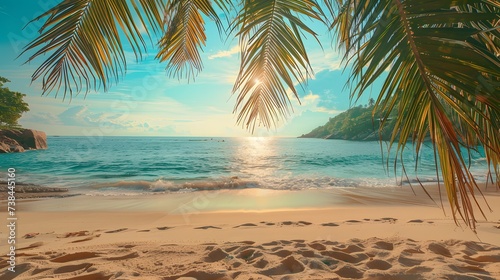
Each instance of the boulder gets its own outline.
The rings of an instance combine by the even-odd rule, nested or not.
[[[25,150],[42,149],[47,149],[47,140],[45,132],[29,129],[2,129],[0,132],[0,153],[19,152],[24,152]]]
[[[6,153],[10,152],[10,145],[8,145],[4,143],[0,142],[0,153]]]

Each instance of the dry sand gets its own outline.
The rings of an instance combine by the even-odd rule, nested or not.
[[[470,229],[456,226],[449,210],[439,208],[418,189],[416,197],[409,188],[379,189],[348,189],[321,191],[284,191],[244,190],[123,197],[85,196],[17,201],[16,264],[15,273],[10,272],[6,254],[9,250],[6,240],[8,233],[5,226],[0,228],[1,236],[0,279],[233,279],[244,280],[255,279],[492,279],[500,279],[500,193],[491,187],[484,193],[493,211],[486,211],[487,221],[478,214],[477,236]],[[0,205],[4,210],[7,206],[4,200]],[[436,188],[430,188],[436,196]]]

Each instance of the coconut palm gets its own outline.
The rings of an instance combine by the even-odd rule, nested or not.
[[[471,228],[475,229],[475,215],[473,205],[478,203],[475,194],[480,191],[468,167],[467,159],[471,150],[480,145],[484,149],[491,172],[490,179],[498,181],[500,173],[500,64],[499,2],[489,0],[460,1],[392,0],[324,0],[320,2],[313,0],[247,0],[241,1],[219,0],[65,0],[34,20],[44,20],[40,35],[26,47],[30,61],[45,54],[50,54],[32,76],[33,80],[42,79],[44,94],[53,91],[71,95],[96,89],[101,85],[105,90],[125,72],[126,64],[122,40],[127,40],[139,59],[146,48],[146,39],[157,38],[159,50],[156,58],[166,63],[166,70],[171,76],[190,79],[203,69],[200,51],[206,40],[205,20],[210,19],[222,30],[239,39],[241,50],[241,66],[233,91],[237,95],[235,109],[238,114],[237,122],[252,130],[257,126],[273,127],[281,118],[288,116],[291,105],[290,98],[299,99],[295,86],[307,80],[312,70],[303,41],[306,36],[316,38],[316,33],[306,24],[310,19],[328,25],[345,52],[345,63],[353,68],[350,81],[353,85],[352,98],[359,98],[374,81],[387,73],[381,94],[375,102],[373,112],[382,110],[386,116],[396,109],[399,115],[390,144],[395,146],[396,154],[400,155],[408,140],[413,140],[416,152],[429,135],[438,159],[436,169],[440,171],[455,218],[461,217]],[[221,10],[232,18],[227,26],[219,16]],[[142,26],[147,27],[145,34],[141,33]]]

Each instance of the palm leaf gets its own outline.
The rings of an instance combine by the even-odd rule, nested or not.
[[[221,31],[221,22],[216,11],[212,5],[212,1],[206,0],[168,0],[166,4],[167,7],[165,17],[166,31],[159,42],[160,51],[157,55],[158,59],[163,62],[168,61],[166,68],[170,75],[189,79],[195,76],[203,67],[202,60],[200,54],[201,47],[205,45],[206,40],[204,15],[215,22]],[[230,2],[220,0],[215,2],[219,8],[226,12],[229,8]]]
[[[390,143],[396,145],[396,154],[400,155],[410,139],[414,140],[417,155],[426,136],[430,136],[438,158],[437,167],[440,171],[454,218],[460,216],[468,226],[475,230],[474,205],[479,205],[474,194],[480,192],[474,177],[469,170],[469,164],[466,160],[477,145],[483,145],[490,168],[499,187],[500,143],[500,125],[498,115],[500,108],[500,61],[498,57],[499,23],[499,2],[487,1],[458,1],[460,5],[452,1],[407,1],[403,0],[361,1],[340,1],[340,14],[333,26],[339,34],[339,41],[346,51],[345,60],[354,62],[351,82],[356,84],[352,97],[357,98],[384,73],[388,71],[381,93],[375,105],[374,111],[381,108],[388,117],[392,110],[398,110],[399,115]]]
[[[126,69],[126,60],[120,33],[124,34],[128,42],[132,47],[137,57],[141,57],[142,52],[146,46],[144,39],[140,32],[138,23],[152,27],[152,31],[159,31],[162,25],[163,6],[160,0],[133,0],[129,1],[113,0],[65,0],[33,20],[47,19],[40,30],[41,35],[29,44],[23,52],[33,51],[27,62],[31,61],[40,56],[50,53],[49,57],[39,66],[32,76],[32,80],[42,79],[44,93],[56,90],[56,94],[62,88],[65,97],[68,92],[72,96],[73,90],[80,92],[98,88],[100,84],[107,90],[110,79],[116,82]],[[139,23],[134,19],[134,15],[138,17]],[[148,28],[145,32],[149,34]]]
[[[233,89],[233,93],[239,91],[234,111],[239,111],[237,121],[253,131],[258,124],[267,127],[275,126],[281,116],[288,116],[291,105],[287,89],[299,100],[294,84],[306,81],[311,69],[306,50],[302,40],[302,33],[306,33],[314,37],[317,35],[299,17],[304,16],[317,20],[322,20],[319,3],[312,1],[264,1],[246,0],[235,21],[233,28],[238,30],[237,35],[240,39],[241,53],[241,62],[240,71]]]

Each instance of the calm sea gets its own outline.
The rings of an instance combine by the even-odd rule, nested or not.
[[[165,192],[184,192],[205,189],[257,188],[272,189],[299,189],[353,187],[392,187],[418,178],[424,182],[435,182],[437,178],[431,147],[425,147],[419,156],[419,166],[415,169],[415,155],[410,144],[408,149],[398,161],[395,168],[393,157],[387,157],[387,151],[377,142],[362,142],[335,140],[282,138],[267,138],[153,137],[48,137],[49,149],[15,154],[0,154],[0,174],[6,174],[9,167],[15,168],[18,182],[31,183],[48,186],[73,188],[88,195],[123,195]],[[480,151],[472,156],[471,167],[478,180],[486,180],[486,163]],[[401,166],[403,160],[408,178],[403,174]]]

